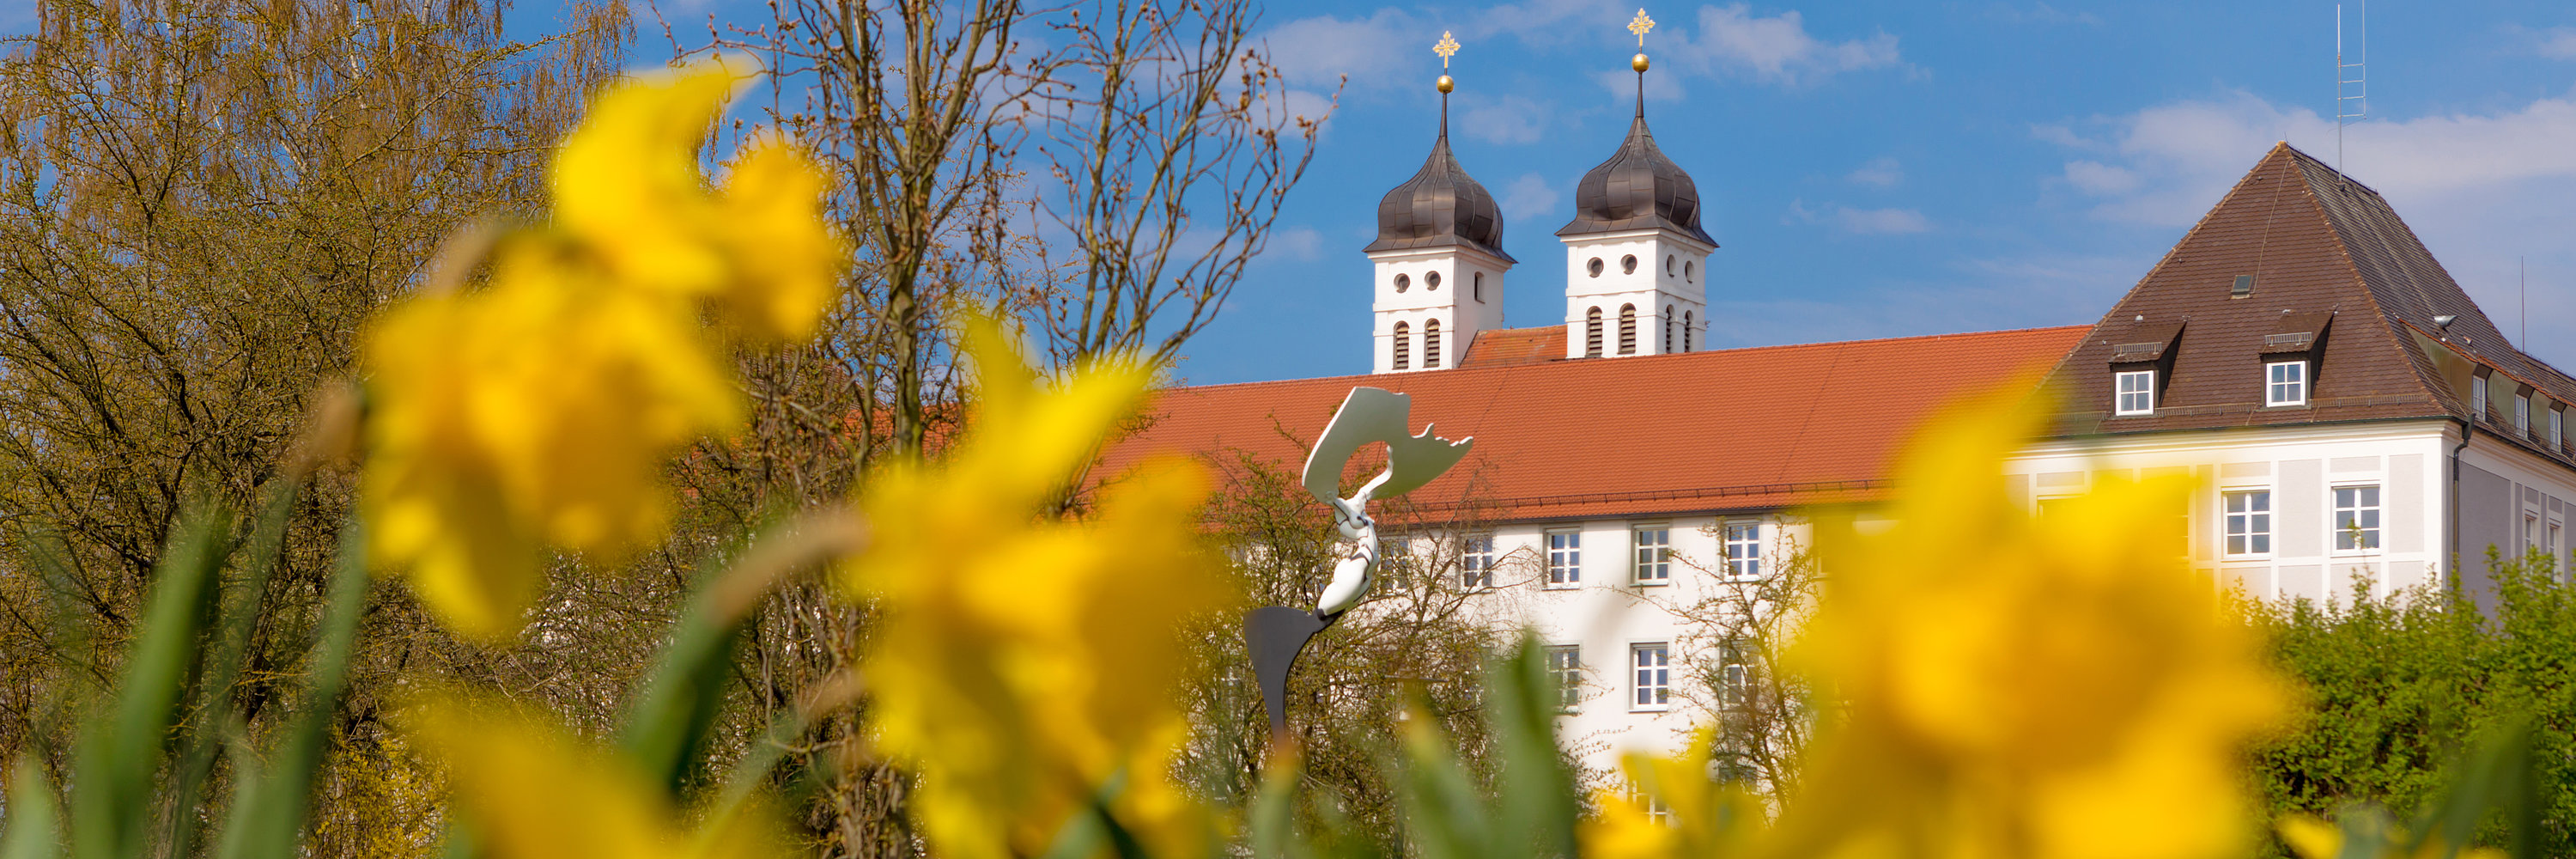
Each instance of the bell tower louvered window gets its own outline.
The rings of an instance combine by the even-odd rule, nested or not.
[[[1693,312],[1685,311],[1682,318],[1682,352],[1689,352],[1693,350],[1694,325]]]
[[[1633,304],[1623,305],[1620,312],[1618,353],[1622,355],[1630,355],[1635,354],[1637,342],[1637,329],[1636,309]]]
[[[1586,322],[1585,357],[1601,357],[1603,353],[1603,318],[1601,310],[1596,306],[1587,311]]]
[[[1392,368],[1396,370],[1405,370],[1410,368],[1410,357],[1409,350],[1410,328],[1409,323],[1399,322],[1394,325],[1392,348]]]
[[[1438,319],[1426,320],[1424,328],[1424,347],[1423,364],[1425,368],[1435,369],[1442,366],[1442,347],[1441,324]]]
[[[1675,320],[1673,307],[1668,305],[1662,314],[1663,322],[1663,336],[1659,346],[1659,353],[1670,353],[1672,349]]]

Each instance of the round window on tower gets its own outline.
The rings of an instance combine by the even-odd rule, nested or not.
[[[1437,272],[1426,273],[1425,284],[1427,290],[1436,290],[1440,287],[1442,280],[1441,274]]]
[[[1602,259],[1596,257],[1589,260],[1586,266],[1589,276],[1598,277],[1604,272],[1604,264]]]
[[[1638,261],[1635,255],[1625,255],[1621,262],[1621,266],[1623,274],[1633,274],[1637,267]]]
[[[1408,275],[1404,274],[1397,274],[1394,279],[1394,286],[1397,292],[1401,293],[1407,291],[1410,285],[1410,279]]]
[[[1471,282],[1473,299],[1480,303],[1484,302],[1482,286],[1483,280],[1483,272],[1477,272],[1473,274]]]
[[[1693,282],[1694,268],[1694,262],[1685,261],[1683,265],[1683,277],[1686,282]]]
[[[1664,268],[1665,275],[1669,277],[1675,274],[1676,257],[1668,254]]]

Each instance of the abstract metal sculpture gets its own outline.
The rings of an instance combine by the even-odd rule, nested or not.
[[[1302,485],[1335,513],[1335,525],[1342,540],[1333,574],[1311,612],[1278,605],[1259,608],[1246,615],[1245,637],[1275,736],[1286,731],[1285,684],[1296,659],[1311,638],[1360,601],[1374,583],[1380,550],[1376,524],[1366,511],[1370,500],[1397,496],[1435,480],[1466,455],[1474,439],[1452,442],[1434,436],[1428,424],[1420,435],[1409,434],[1409,396],[1365,386],[1353,389],[1315,444],[1304,467]],[[1351,457],[1365,445],[1383,442],[1387,447],[1387,467],[1348,497],[1338,496],[1339,478]]]

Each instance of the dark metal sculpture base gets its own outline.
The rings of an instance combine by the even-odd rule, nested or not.
[[[1245,641],[1275,736],[1286,733],[1286,683],[1295,662],[1313,636],[1331,624],[1332,619],[1319,618],[1309,611],[1282,606],[1267,606],[1248,612],[1245,622]]]

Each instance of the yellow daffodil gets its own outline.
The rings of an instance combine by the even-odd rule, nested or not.
[[[1968,404],[1932,425],[1903,462],[1891,528],[1865,535],[1845,522],[1820,522],[1819,547],[1828,587],[1804,638],[1791,654],[1843,708],[1784,807],[1771,855],[1947,857],[2213,857],[2241,851],[2249,836],[2238,757],[2244,744],[2275,726],[2290,706],[2290,690],[2265,665],[2257,632],[2222,609],[2220,594],[2174,556],[2171,536],[2141,523],[2172,522],[2191,491],[2189,480],[2106,481],[2091,494],[2035,519],[2009,501],[1996,477],[2005,456],[2039,429],[2044,413],[2015,394]]]
[[[1150,375],[1143,367],[1115,362],[1088,368],[1058,390],[1046,392],[989,323],[969,333],[981,400],[969,434],[940,467],[895,466],[874,477],[860,502],[875,539],[843,569],[843,582],[884,609],[861,665],[875,697],[870,716],[880,750],[919,769],[913,812],[937,854],[973,859],[1044,852],[1068,819],[1097,799],[1160,855],[1197,855],[1209,831],[1206,814],[1167,779],[1170,762],[1189,730],[1174,693],[1185,664],[1176,636],[1186,618],[1221,606],[1226,594],[1199,548],[1195,523],[1209,483],[1197,468],[1177,461],[1153,465],[1104,489],[1093,510],[1078,521],[1055,521],[1047,508],[1108,432],[1139,403]]]
[[[487,701],[452,699],[432,702],[406,713],[410,731],[423,748],[445,764],[457,807],[469,816],[483,855],[499,859],[746,859],[794,855],[794,851],[759,808],[724,809],[694,832],[681,827],[682,815],[657,784],[623,756],[576,741],[559,727]]]
[[[658,476],[665,459],[693,440],[737,427],[741,411],[726,342],[700,322],[710,303],[739,329],[768,338],[804,337],[827,308],[844,249],[818,218],[821,178],[811,163],[782,142],[765,142],[740,160],[732,194],[719,198],[703,191],[693,152],[738,79],[725,62],[715,61],[609,90],[565,146],[555,170],[557,228],[526,229],[500,240],[488,284],[470,292],[417,297],[388,311],[374,326],[365,349],[373,407],[361,504],[372,527],[371,559],[382,568],[407,570],[424,602],[457,632],[493,642],[514,636],[539,589],[546,546],[613,555],[659,538],[671,504]]]
[[[693,438],[733,427],[739,420],[735,389],[693,318],[660,300],[591,284],[532,244],[505,253],[492,286],[476,292],[414,300],[389,312],[374,328],[367,349],[376,409],[368,424],[370,459],[361,490],[372,530],[373,560],[382,567],[408,570],[422,599],[453,628],[470,636],[495,641],[514,635],[539,588],[541,553],[547,543],[585,551],[613,552],[655,539],[664,527],[669,502],[659,480],[660,461]]]
[[[820,218],[824,183],[820,170],[800,149],[771,134],[758,138],[733,165],[730,185],[720,194],[709,192],[694,155],[730,94],[750,79],[751,59],[733,54],[651,76],[601,95],[583,125],[565,140],[554,173],[555,223],[595,253],[616,278],[640,288],[706,300],[737,330],[766,340],[795,340],[809,335],[832,297],[849,250]]]
[[[1585,859],[1653,859],[1742,855],[1760,831],[1767,813],[1758,801],[1738,786],[1720,783],[1708,776],[1709,730],[1703,729],[1688,753],[1668,757],[1632,753],[1622,758],[1622,769],[1632,790],[1624,792],[1597,790],[1592,799],[1598,815],[1583,822],[1578,834]]]

